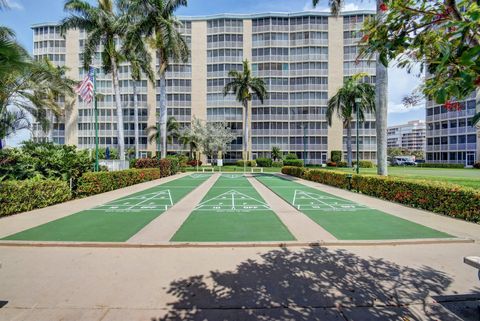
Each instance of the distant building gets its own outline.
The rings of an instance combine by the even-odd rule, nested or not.
[[[415,121],[410,121],[406,124],[388,127],[387,132],[387,144],[388,148],[395,148],[395,147],[407,149],[413,151],[425,151],[426,141],[426,125],[425,121],[421,120],[413,120]]]
[[[449,111],[443,106],[437,104],[431,100],[427,100],[426,107],[427,138],[426,155],[426,161],[430,163],[455,163],[464,164],[469,166],[474,164],[479,158],[479,145],[480,130],[472,126],[471,120],[476,111],[475,94],[473,94],[465,100],[459,102],[460,106],[459,110],[455,110]]]

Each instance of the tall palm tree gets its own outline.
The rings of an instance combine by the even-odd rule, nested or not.
[[[140,17],[128,37],[138,38],[143,35],[151,38],[150,45],[156,50],[159,63],[158,69],[158,73],[160,80],[160,117],[159,121],[161,145],[161,157],[165,157],[167,152],[167,115],[166,74],[168,66],[172,62],[187,62],[190,55],[190,52],[186,41],[178,29],[182,26],[181,22],[174,17],[174,11],[181,6],[187,6],[187,0],[122,0],[122,3],[128,3],[129,13],[136,16]]]
[[[63,33],[70,29],[84,29],[88,34],[84,47],[83,56],[83,68],[88,69],[91,64],[99,45],[103,45],[104,49],[101,54],[102,62],[102,68],[105,73],[111,73],[115,98],[114,100],[116,105],[119,155],[121,160],[125,160],[125,147],[124,134],[123,113],[119,85],[118,72],[118,68],[121,58],[116,45],[116,38],[122,39],[125,34],[125,16],[120,16],[115,8],[113,0],[98,0],[97,6],[94,6],[85,0],[67,0],[63,9],[71,15],[62,20],[61,26]]]
[[[180,125],[177,121],[175,117],[171,116],[170,116],[167,121],[167,129],[165,137],[168,144],[172,144],[175,138],[179,138],[180,136]],[[160,140],[161,130],[159,130],[157,125],[156,125],[146,128],[146,130],[149,134],[149,141],[150,143],[159,142]]]
[[[145,74],[152,84],[155,84],[155,75],[151,66],[152,62],[152,58],[145,45],[144,39],[142,38],[135,41],[125,41],[122,48],[122,54],[130,64],[133,90],[134,117],[135,145],[135,158],[139,158],[139,134],[138,127],[139,123],[138,114],[138,105],[137,82],[141,80],[141,72]],[[129,16],[127,17],[135,19],[135,16]],[[125,14],[128,14],[128,10],[124,10]],[[132,40],[133,38],[128,37],[126,38]],[[129,21],[133,23],[135,21]]]
[[[328,123],[331,127],[333,114],[336,114],[343,121],[343,125],[347,130],[347,158],[348,166],[352,167],[352,122],[354,118],[354,113],[358,112],[360,121],[365,120],[365,113],[375,111],[375,89],[373,85],[366,83],[360,81],[364,74],[357,74],[347,79],[335,95],[329,99],[326,114]],[[356,111],[355,102],[356,97],[361,99],[358,111]]]
[[[388,69],[380,62],[379,57],[377,57],[376,64],[376,82],[375,86],[376,96],[376,109],[375,113],[376,117],[377,152],[377,174],[385,176],[388,175],[387,158],[387,124],[388,102],[387,96],[388,88]],[[328,0],[331,12],[336,16],[338,16],[340,11],[344,4],[344,0]],[[384,2],[383,0],[376,0],[377,16],[382,19],[385,17],[386,13],[381,10],[380,7]],[[319,0],[311,0],[314,7],[321,1]]]
[[[249,103],[252,100],[253,94],[259,99],[262,104],[267,97],[267,92],[265,83],[261,78],[253,77],[250,69],[248,60],[243,60],[243,68],[242,72],[235,70],[229,71],[228,75],[231,79],[231,81],[225,85],[223,92],[224,96],[225,96],[231,93],[235,94],[237,101],[241,103],[244,109],[243,138],[244,160],[249,160],[250,156],[248,152],[249,134],[249,126],[248,122],[249,116]]]

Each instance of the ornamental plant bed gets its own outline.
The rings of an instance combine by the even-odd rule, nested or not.
[[[421,209],[477,223],[480,223],[480,192],[474,189],[453,184],[400,178],[396,177],[385,177],[369,175],[352,175],[352,190],[358,190],[363,194]],[[332,170],[306,169],[300,169],[297,167],[289,167],[287,166],[282,168],[282,173],[289,175],[324,184],[344,189],[349,189],[349,174]]]

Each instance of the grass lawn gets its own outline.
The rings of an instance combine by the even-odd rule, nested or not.
[[[291,241],[295,239],[278,217],[268,206],[246,178],[241,174],[222,174],[206,195],[172,238],[171,241],[178,242],[225,242],[280,241]]]
[[[8,240],[54,241],[75,241],[120,242],[126,241],[154,219],[205,181],[211,175],[203,174],[192,174],[192,175],[177,179],[137,193],[130,195],[91,209],[73,214],[4,238]]]
[[[268,188],[303,213],[338,239],[343,240],[383,240],[437,238],[450,238],[450,235],[424,226],[365,206],[321,191],[274,175],[256,175],[257,179]]]
[[[405,178],[415,180],[423,180],[445,182],[473,188],[480,189],[480,170],[468,168],[464,169],[429,168],[413,167],[404,167],[396,166],[394,167],[389,167],[389,176]],[[368,174],[376,174],[376,168],[361,168],[359,173]],[[353,172],[352,168],[326,168],[328,169],[345,171],[346,172]]]

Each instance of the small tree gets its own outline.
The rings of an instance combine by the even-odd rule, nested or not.
[[[271,152],[271,156],[274,161],[280,160],[282,157],[282,153],[279,147],[275,146],[273,146]]]

